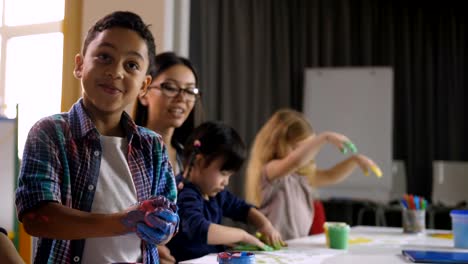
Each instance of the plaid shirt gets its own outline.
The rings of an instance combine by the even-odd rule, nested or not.
[[[38,121],[31,129],[25,146],[18,186],[16,193],[16,203],[18,216],[43,202],[57,202],[68,207],[90,212],[99,174],[101,157],[101,149],[99,133],[86,112],[81,99],[68,112],[51,116]],[[137,126],[124,111],[121,119],[121,123],[125,130],[129,144],[127,158],[139,201],[143,201],[153,195],[163,195],[174,202],[177,195],[172,169],[168,160],[167,151],[160,136],[145,128]],[[40,239],[34,263],[80,263],[83,251],[85,240],[62,240]],[[143,243],[143,263],[159,263],[159,259],[156,246],[151,244]]]

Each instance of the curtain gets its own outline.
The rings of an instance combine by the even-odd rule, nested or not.
[[[464,51],[467,34],[467,19],[461,2],[448,0],[438,4],[430,2],[386,0],[192,0],[191,5],[190,56],[198,69],[207,119],[221,119],[234,126],[249,145],[260,127],[275,110],[283,106],[302,110],[302,101],[304,68],[314,67],[369,66],[391,66],[394,71],[394,84],[393,157],[405,161],[407,180],[407,191],[430,199],[432,191],[432,160],[468,160],[468,152],[464,147],[468,130],[465,120],[468,110],[464,103],[467,56]],[[241,178],[235,182],[234,191],[242,195],[243,183]]]

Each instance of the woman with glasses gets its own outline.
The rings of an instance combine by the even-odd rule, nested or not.
[[[145,90],[140,93],[134,108],[134,120],[137,125],[146,127],[156,132],[161,135],[167,147],[170,161],[174,171],[174,175],[178,175],[182,173],[183,167],[182,155],[183,145],[197,123],[202,121],[202,116],[200,97],[200,91],[198,88],[198,76],[193,66],[189,60],[179,56],[172,52],[165,52],[156,56],[156,66],[151,73],[152,77],[152,82]],[[175,263],[175,260],[166,246],[157,246],[161,264],[171,263]]]
[[[151,84],[140,94],[135,106],[134,115],[134,119],[137,125],[144,126],[156,132],[161,135],[168,149],[169,158],[174,170],[174,175],[178,175],[182,172],[183,164],[181,158],[181,150],[186,138],[191,132],[197,123],[202,121],[201,114],[200,91],[198,88],[198,76],[193,66],[189,60],[179,56],[172,52],[165,52],[156,56],[156,66],[152,75],[153,79]]]

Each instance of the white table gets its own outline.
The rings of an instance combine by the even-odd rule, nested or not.
[[[459,251],[468,252],[468,250],[457,249],[453,247],[453,239],[433,236],[437,234],[446,234],[450,231],[434,230],[427,230],[425,234],[404,234],[401,228],[378,227],[364,226],[351,227],[350,238],[350,244],[348,250],[336,250],[327,248],[324,234],[316,235],[292,240],[288,241],[288,247],[278,251],[268,252],[256,252],[256,263],[289,264],[296,263],[300,264],[311,263],[323,263],[327,264],[338,263],[375,263],[380,264],[411,263],[400,253],[404,249],[444,251]],[[201,258],[180,262],[186,264],[217,264],[216,254],[211,254]]]

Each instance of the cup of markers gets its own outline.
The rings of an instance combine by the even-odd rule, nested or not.
[[[426,228],[425,220],[426,216],[427,200],[422,197],[418,196],[410,195],[404,195],[404,198],[401,199],[401,204],[403,208],[402,211],[402,217],[403,233],[421,233],[425,232]]]

